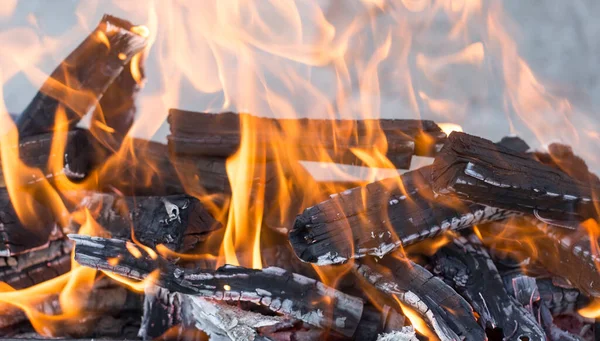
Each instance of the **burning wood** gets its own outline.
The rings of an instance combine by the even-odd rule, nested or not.
[[[501,329],[504,335],[517,340],[542,340],[546,337],[544,331],[531,313],[524,308],[520,303],[506,292],[504,285],[496,267],[486,251],[479,245],[473,235],[475,243],[471,243],[465,238],[454,239],[454,244],[442,248],[436,255],[435,273],[440,275],[447,281],[451,282],[460,294],[467,299],[479,316],[479,323],[486,329]]]
[[[324,156],[320,154],[325,149],[332,162],[355,164],[363,163],[350,149],[372,150],[374,141],[368,139],[369,131],[381,128],[387,139],[387,157],[396,168],[409,169],[412,155],[434,155],[439,149],[447,136],[433,121],[405,120],[366,120],[350,121],[307,119],[274,119],[257,117],[245,114],[226,113],[216,114],[191,112],[172,109],[169,116],[171,131],[169,138],[169,144],[171,151],[177,154],[222,156],[229,156],[237,151],[241,142],[241,125],[249,119],[262,129],[257,134],[258,147],[267,152],[267,159],[272,159],[276,154],[270,155],[275,145],[282,150],[294,151],[298,160],[315,161],[322,161]],[[292,137],[286,129],[287,126],[297,129],[303,136]]]
[[[251,302],[263,306],[276,313],[287,315],[318,327],[329,328],[347,336],[353,336],[363,310],[363,302],[359,299],[345,294],[312,279],[274,267],[256,270],[232,266],[225,266],[216,270],[188,269],[178,267],[160,260],[156,261],[149,255],[135,245],[121,240],[92,237],[80,235],[70,235],[76,243],[75,260],[84,265],[142,280],[158,269],[157,285],[174,292],[208,298],[215,300]],[[131,248],[137,249],[138,258],[129,252]],[[119,259],[118,263],[112,266],[110,259]]]
[[[400,179],[387,179],[337,194],[330,199],[308,208],[298,217],[289,235],[290,241],[296,253],[302,260],[322,265],[346,262],[348,259],[372,255],[381,257],[403,245],[406,246],[427,238],[432,238],[448,231],[455,231],[491,221],[504,219],[515,214],[510,211],[482,205],[468,204],[453,198],[436,198],[429,184],[431,168],[425,167],[420,169],[403,174]]]
[[[176,195],[160,197],[123,197],[113,194],[92,193],[81,201],[80,209],[86,208],[91,212],[95,212],[95,221],[106,229],[112,237],[127,239],[131,237],[132,229],[136,240],[146,245],[153,247],[161,244],[175,251],[184,252],[194,248],[212,232],[221,228],[221,224],[215,220],[197,199],[186,195]],[[79,230],[79,224],[73,220],[68,230],[74,232]]]
[[[522,212],[539,212],[557,215],[579,215],[585,218],[595,214],[593,191],[600,189],[599,185],[579,182],[560,170],[536,161],[526,155],[493,143],[488,140],[462,133],[453,132],[444,147],[435,160],[432,171],[433,191],[443,195],[455,195],[469,201]]]
[[[147,42],[146,35],[129,22],[109,15],[105,15],[95,30],[78,46],[52,74],[29,105],[18,118],[17,123],[20,138],[45,133],[52,132],[55,121],[55,116],[60,104],[65,107],[66,117],[70,127],[74,127],[87,112],[98,105],[98,101],[117,77],[122,73],[124,68],[134,56],[144,49]]]
[[[406,259],[399,260],[391,256],[382,260],[382,266],[361,264],[356,266],[356,272],[382,292],[393,296],[415,311],[423,317],[441,340],[456,340],[460,339],[475,340],[485,340],[485,334],[482,328],[478,326],[470,305],[450,287],[441,280],[422,267]]]

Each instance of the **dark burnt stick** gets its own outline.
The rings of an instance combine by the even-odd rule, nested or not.
[[[440,276],[461,294],[472,306],[479,315],[479,323],[487,330],[499,330],[505,338],[517,340],[545,340],[545,333],[532,314],[527,310],[513,297],[506,292],[503,282],[493,262],[485,249],[475,243],[476,237],[472,235],[471,242],[462,236],[454,240],[453,244],[448,245],[438,251],[434,257],[435,262],[434,273]]]
[[[293,317],[315,326],[332,330],[347,336],[353,336],[363,311],[363,301],[340,292],[312,279],[274,267],[256,270],[232,266],[224,266],[216,270],[182,268],[167,262],[161,258],[154,260],[143,250],[134,244],[115,239],[108,239],[78,235],[69,235],[76,243],[75,260],[83,265],[115,273],[137,279],[143,279],[150,275],[154,270],[158,270],[158,278],[155,283],[169,291],[216,300],[250,302],[261,305],[273,312]],[[142,256],[137,258],[129,252],[134,247]],[[118,265],[111,265],[113,257],[119,259]]]
[[[175,251],[182,252],[192,250],[212,232],[223,226],[213,218],[198,199],[184,194],[158,197],[122,197],[115,194],[91,193],[82,200],[79,208],[87,208],[93,215],[97,223],[109,232],[113,238],[130,239],[132,226],[135,237],[140,243],[152,247],[162,244]],[[79,230],[79,223],[72,219],[69,230],[74,232]]]
[[[436,198],[429,184],[431,167],[427,166],[404,174],[399,178],[386,179],[337,194],[330,199],[308,208],[297,217],[289,236],[290,242],[299,258],[305,261],[322,265],[345,262],[349,259],[372,255],[382,257],[402,245],[406,246],[427,238],[432,238],[448,230],[458,230],[489,221],[500,220],[514,214],[513,212],[481,205],[464,203],[456,198]]]
[[[595,215],[593,192],[600,189],[598,184],[580,182],[554,167],[540,163],[528,155],[494,144],[490,141],[463,133],[453,132],[442,150],[435,159],[432,173],[433,189],[436,193],[444,195],[454,195],[466,200],[507,209],[530,213],[537,212],[563,218],[572,214],[586,218]]]
[[[327,150],[333,161],[338,163],[361,164],[361,162],[349,149],[354,148],[372,149],[373,142],[364,136],[372,135],[374,127],[380,127],[387,140],[388,147],[387,156],[396,167],[408,169],[412,154],[429,156],[435,154],[444,142],[447,135],[433,122],[424,120],[399,120],[391,119],[369,120],[280,119],[265,118],[241,113],[263,128],[256,136],[260,148],[273,144],[296,151],[303,161],[321,161],[322,157],[316,151]],[[171,132],[169,143],[172,152],[176,154],[223,156],[232,155],[239,147],[241,139],[240,114],[230,113],[211,114],[171,109],[169,117]],[[293,141],[286,134],[285,126],[293,125],[302,132],[302,137]],[[269,152],[271,148],[265,148],[268,158],[274,157]]]
[[[355,269],[357,273],[383,293],[394,296],[421,316],[441,340],[485,340],[485,334],[482,328],[478,325],[470,305],[457,293],[440,279],[436,277],[427,270],[419,265],[405,259],[399,259],[390,256],[383,259],[379,263],[363,264],[356,264]]]
[[[110,85],[123,70],[124,66],[147,45],[147,38],[136,33],[133,25],[129,22],[106,14],[96,28],[53,72],[29,105],[18,118],[17,123],[20,137],[26,137],[38,134],[51,132],[55,123],[55,115],[60,103],[65,106],[67,118],[72,129],[84,115],[98,104],[99,100]]]
[[[21,199],[30,202],[32,210],[37,215],[28,219],[25,224],[21,223],[12,203],[7,188],[0,188],[0,257],[7,257],[22,253],[34,249],[44,247],[50,240],[59,238],[61,234],[54,220],[53,214],[48,208],[25,191],[20,192]]]

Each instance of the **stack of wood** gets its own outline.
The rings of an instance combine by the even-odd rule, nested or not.
[[[168,113],[171,132],[167,144],[126,137],[136,114],[135,103],[147,40],[143,30],[122,19],[105,16],[93,33],[55,70],[23,113],[15,119],[20,138],[17,148],[24,164],[41,170],[44,178],[23,176],[18,184],[0,180],[0,280],[19,290],[65,274],[71,267],[71,252],[78,264],[137,280],[148,280],[144,294],[130,293],[113,280],[100,274],[85,306],[88,315],[53,331],[53,335],[73,338],[134,337],[145,339],[186,340],[209,336],[214,340],[424,340],[596,340],[600,332],[591,319],[578,316],[577,311],[600,295],[597,195],[600,182],[568,146],[552,145],[547,153],[534,152],[519,138],[506,138],[497,143],[463,133],[446,134],[432,121],[419,120],[272,119],[247,114],[191,112],[173,109]],[[217,257],[199,257],[199,253],[218,254],[223,236],[223,224],[233,190],[227,169],[233,167],[262,176],[251,177],[249,187],[264,189],[262,198],[252,191],[249,206],[256,200],[264,202],[262,270],[224,264]],[[297,162],[322,160],[343,164],[378,166],[408,170],[402,175],[358,187],[353,182],[319,183]],[[5,337],[34,335],[24,312],[6,303],[0,314],[0,334]],[[54,127],[59,112],[65,112],[69,124],[64,152],[51,147],[57,136]],[[252,165],[228,163],[249,137],[257,151]],[[63,199],[70,217],[58,216],[47,196],[38,194],[49,185]],[[9,187],[27,198],[35,219],[20,219]],[[36,309],[51,316],[61,314],[59,293],[45,297]],[[362,160],[361,152],[374,152],[385,138],[387,162],[376,164]],[[434,157],[433,164],[409,171],[412,155]],[[93,116],[90,129],[76,127],[82,116],[91,111]],[[66,190],[57,180],[64,176],[80,185]],[[81,226],[92,224],[95,236],[79,234]],[[48,167],[48,160],[63,159],[65,168]],[[79,96],[66,96],[58,89],[66,84]],[[279,206],[282,191],[290,197],[284,208]]]

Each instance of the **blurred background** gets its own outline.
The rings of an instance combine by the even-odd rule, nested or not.
[[[201,111],[247,111],[262,116],[293,117],[350,117],[421,118],[460,125],[464,131],[494,140],[510,134],[519,135],[537,149],[557,140],[570,144],[597,171],[600,167],[597,151],[600,144],[600,90],[599,86],[600,32],[600,2],[592,0],[539,0],[521,1],[451,0],[445,1],[413,0],[189,1],[3,0],[0,12],[1,68],[5,106],[10,113],[19,113],[25,107],[48,75],[94,28],[105,12],[149,27],[153,41],[146,64],[146,84],[138,100],[138,118],[132,134],[164,141],[168,130],[164,123],[169,107]]]

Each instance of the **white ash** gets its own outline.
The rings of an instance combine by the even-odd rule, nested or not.
[[[398,330],[378,335],[377,341],[416,341],[420,340],[416,337],[416,332],[412,326],[406,326],[399,330]]]
[[[317,266],[322,266],[343,263],[347,261],[347,258],[339,256],[336,252],[335,254],[330,251],[323,255],[318,257],[318,259],[316,263]]]

